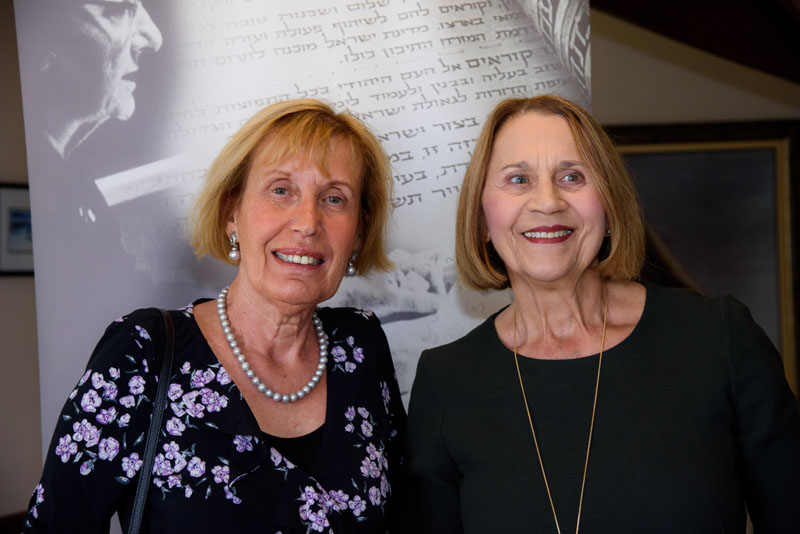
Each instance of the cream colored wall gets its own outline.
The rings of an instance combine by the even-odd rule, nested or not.
[[[702,122],[732,120],[800,118],[800,85],[793,84],[679,44],[606,15],[592,11],[593,112],[605,124],[677,122]],[[0,291],[4,304],[0,309],[0,333],[2,361],[0,376],[0,423],[4,436],[0,460],[0,516],[23,510],[40,471],[41,438],[33,278],[28,277],[0,277]],[[0,70],[3,74],[0,86],[0,114],[3,118],[0,134],[0,182],[27,182],[12,2],[0,2]]]
[[[0,277],[0,294],[3,304],[0,308],[0,405],[0,426],[3,430],[0,457],[0,517],[24,510],[31,492],[37,481],[41,467],[41,444],[39,388],[34,293],[34,280],[32,276]],[[27,183],[27,175],[16,43],[12,1],[0,2],[0,113],[2,124],[0,131],[0,183]]]
[[[593,112],[602,124],[638,124],[754,120],[800,118],[800,85],[755,70],[681,44],[592,9],[591,19]]]

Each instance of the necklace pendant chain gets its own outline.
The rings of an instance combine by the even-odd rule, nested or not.
[[[599,355],[589,434],[587,445],[578,506],[575,534],[579,531],[583,499],[595,418],[596,409],[606,332],[608,305],[608,296],[606,292],[605,298],[601,344]],[[536,435],[533,424],[531,412],[527,399],[523,381],[521,375],[517,351],[517,337],[516,302],[513,309],[514,333],[514,358],[520,386],[530,428],[549,501],[558,534],[562,534],[550,489]]]
[[[318,384],[323,376],[326,369],[328,358],[328,337],[324,331],[322,323],[315,312],[313,316],[312,321],[319,346],[319,357],[317,366],[310,380],[301,388],[294,393],[282,394],[269,388],[253,371],[243,352],[239,346],[232,329],[227,312],[227,296],[230,286],[226,286],[220,292],[217,298],[217,310],[221,325],[229,345],[240,366],[252,383],[263,394],[274,401],[286,403],[299,401],[311,392]]]

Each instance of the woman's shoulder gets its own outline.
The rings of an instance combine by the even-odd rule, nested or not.
[[[436,369],[446,372],[454,367],[463,368],[474,368],[487,360],[487,355],[498,349],[499,341],[494,324],[494,319],[503,310],[499,310],[479,324],[463,336],[448,343],[424,350],[421,355],[418,365],[418,372],[428,370],[432,371]]]
[[[721,321],[724,317],[733,316],[737,320],[743,319],[749,315],[746,305],[733,296],[727,294],[716,296],[704,295],[690,289],[659,286],[651,284],[646,284],[647,293],[646,302],[646,308],[649,313],[658,315],[682,322],[712,321],[716,322]]]
[[[326,330],[337,328],[346,328],[352,330],[366,329],[371,330],[379,328],[381,324],[380,320],[372,310],[364,308],[348,307],[319,307],[316,312]]]

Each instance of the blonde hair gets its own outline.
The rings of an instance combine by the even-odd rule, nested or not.
[[[389,202],[392,192],[392,176],[388,159],[377,139],[365,124],[348,112],[336,113],[328,104],[312,99],[296,99],[273,104],[258,112],[237,131],[222,149],[210,167],[206,179],[194,207],[192,244],[197,255],[210,254],[221,261],[232,263],[228,257],[229,239],[226,231],[227,223],[241,196],[254,153],[264,143],[268,143],[270,154],[269,164],[281,162],[293,156],[301,156],[327,174],[328,159],[335,141],[342,142],[350,149],[355,161],[361,164],[361,201],[359,219],[361,246],[354,264],[359,274],[365,274],[373,268],[388,270],[392,265],[386,254],[385,236],[389,213]]]
[[[508,288],[510,284],[505,265],[490,242],[486,242],[487,228],[482,206],[482,195],[488,166],[497,133],[510,120],[527,113],[563,116],[568,124],[583,164],[589,168],[602,201],[611,235],[600,250],[598,270],[604,278],[615,280],[629,280],[638,278],[644,258],[645,248],[643,219],[635,187],[615,146],[603,129],[586,110],[570,100],[553,95],[542,95],[537,97],[508,99],[499,103],[490,114],[478,138],[464,178],[458,203],[456,227],[456,260],[460,278],[468,286],[479,290]]]

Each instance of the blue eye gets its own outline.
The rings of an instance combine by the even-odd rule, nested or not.
[[[511,183],[520,185],[528,183],[528,179],[525,176],[521,175],[512,175],[509,179]]]
[[[273,193],[277,194],[278,195],[285,195],[289,192],[288,191],[286,188],[282,187],[277,187],[273,189]]]
[[[331,204],[340,204],[344,201],[341,197],[333,195],[329,195],[331,196],[326,197],[326,201]]]

